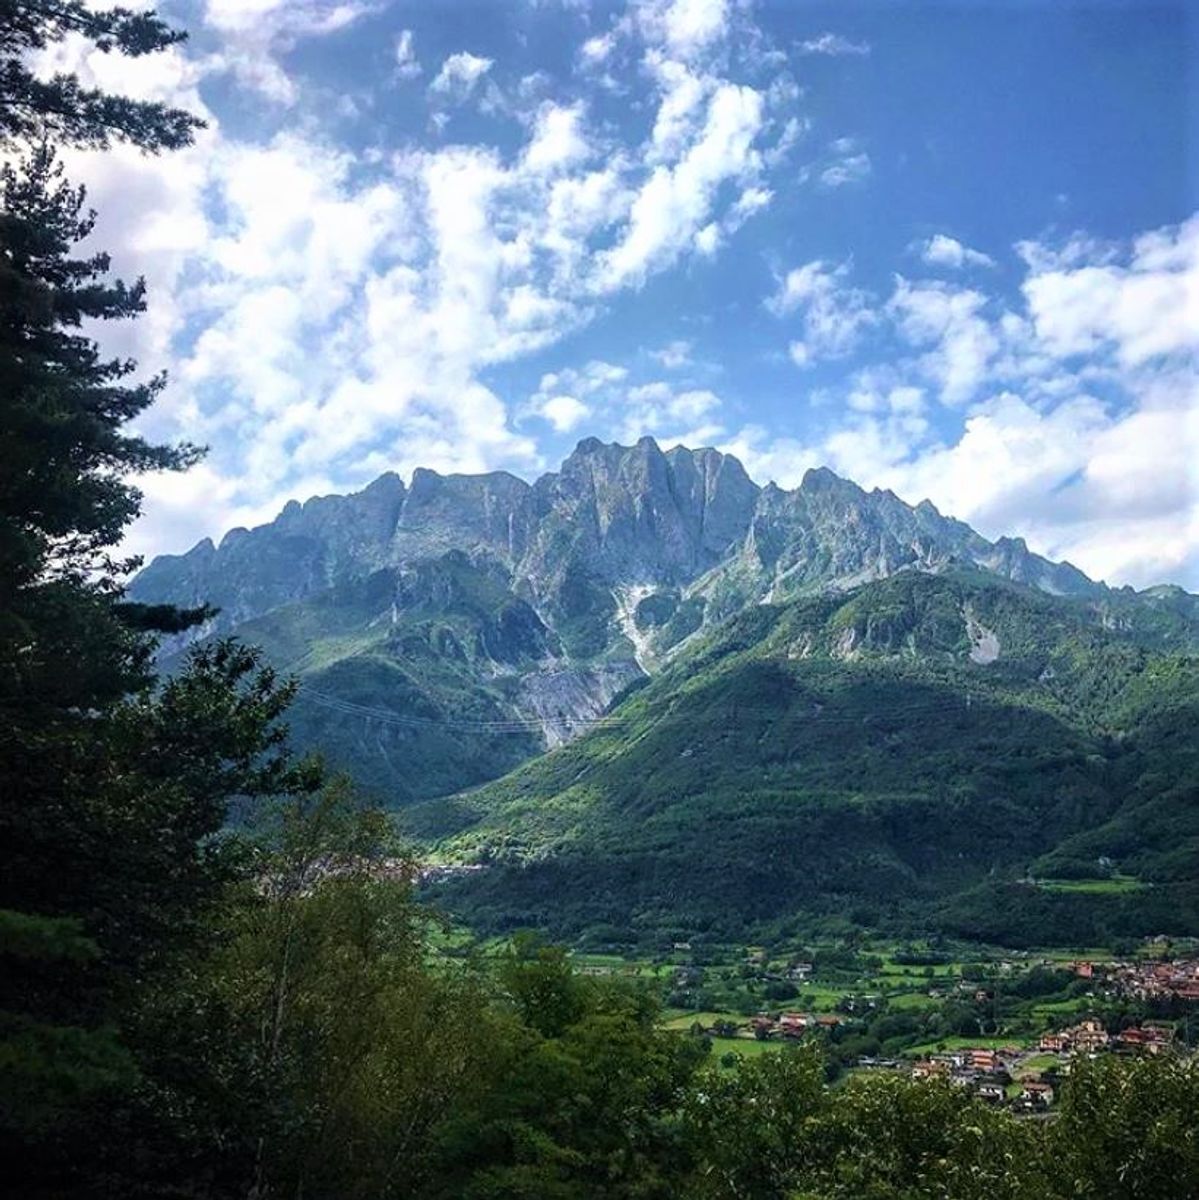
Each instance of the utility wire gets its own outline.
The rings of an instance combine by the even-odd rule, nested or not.
[[[305,685],[299,695],[322,707],[349,716],[356,716],[403,728],[501,734],[535,733],[543,731],[546,725],[581,730],[619,730],[630,724],[630,718],[607,714],[593,717],[558,716],[472,720],[409,716],[391,710],[347,700]],[[833,714],[810,710],[806,715],[813,727],[826,728],[831,726],[860,725],[875,721],[890,722],[945,713],[964,715],[972,711],[972,697],[964,701],[911,704],[882,713],[867,713],[859,715]],[[727,713],[731,721],[743,716],[771,716],[782,718],[796,715],[792,706],[732,706]],[[674,714],[668,711],[659,718],[663,720]]]
[[[409,716],[385,709],[353,702],[305,686],[300,689],[300,696],[310,700],[322,707],[348,715],[360,716],[403,727],[500,733],[540,732],[546,724],[569,726],[573,728],[616,728],[626,723],[624,719],[604,715],[592,718],[579,717],[511,718],[472,721],[450,718],[443,719]]]

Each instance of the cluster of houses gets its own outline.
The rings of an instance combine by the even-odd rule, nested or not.
[[[1171,1023],[1147,1021],[1140,1025],[1109,1035],[1100,1022],[1094,1019],[1087,1019],[1064,1029],[1043,1034],[1039,1041],[1039,1048],[1042,1052],[1060,1054],[1078,1053],[1093,1054],[1106,1050],[1140,1052],[1157,1054],[1169,1046],[1175,1035]]]
[[[1173,997],[1188,1001],[1199,1001],[1199,958],[1160,961],[1122,962],[1101,965],[1087,962],[1072,963],[1073,972],[1083,978],[1098,978],[1117,993],[1139,999],[1166,998]]]
[[[1049,1032],[1042,1035],[1039,1042],[1039,1048],[1042,1052],[1060,1054],[1076,1053],[1093,1054],[1108,1048],[1111,1040],[1102,1023],[1094,1019],[1085,1019],[1077,1024],[1061,1030]]]
[[[972,1088],[981,1099],[997,1103],[1009,1103],[1020,1110],[1035,1111],[1048,1107],[1054,1100],[1053,1076],[1069,1072],[1069,1061],[1058,1062],[1048,1073],[1033,1068],[1031,1060],[1035,1054],[1068,1055],[1078,1053],[1093,1055],[1102,1052],[1160,1053],[1171,1045],[1175,1032],[1169,1022],[1148,1022],[1110,1035],[1099,1020],[1087,1018],[1068,1028],[1042,1034],[1035,1052],[1012,1046],[1002,1048],[970,1047],[933,1054],[912,1064],[910,1070],[914,1078],[945,1078],[955,1083]],[[871,1067],[899,1066],[895,1063],[864,1059],[859,1065]]]
[[[775,1017],[764,1013],[750,1019],[749,1028],[753,1036],[760,1040],[766,1040],[776,1037],[796,1039],[813,1030],[832,1029],[841,1023],[842,1018],[835,1014],[827,1013],[784,1012]]]
[[[1020,1071],[1020,1062],[1027,1054],[1018,1047],[1011,1046],[1002,1048],[970,1047],[934,1054],[911,1065],[911,1076],[919,1079],[942,1078],[971,1089],[981,1099],[990,1103],[1009,1103],[1017,1109],[1036,1111],[1048,1108],[1054,1101],[1054,1085],[1038,1071]]]

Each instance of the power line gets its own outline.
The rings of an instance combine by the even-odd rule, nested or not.
[[[361,717],[396,726],[428,730],[437,729],[462,732],[513,733],[542,732],[547,724],[581,729],[618,728],[626,723],[624,719],[604,715],[592,718],[566,716],[538,718],[508,718],[473,721],[451,718],[429,718],[405,715],[391,710],[349,701],[304,685],[299,695],[322,707],[348,715]]]
[[[355,716],[402,728],[498,734],[540,733],[548,726],[584,732],[595,730],[618,731],[630,724],[630,718],[607,714],[594,717],[551,716],[498,718],[483,720],[470,720],[413,716],[344,699],[305,685],[301,689],[301,696],[324,708],[349,716]],[[889,723],[938,714],[966,714],[972,710],[972,696],[964,701],[938,701],[928,704],[911,704],[882,713],[867,713],[856,715],[809,712],[807,718],[813,728],[868,724],[878,721]],[[769,716],[784,718],[800,715],[790,706],[732,706],[727,715],[732,722],[743,716]],[[678,714],[668,711],[661,715],[657,723]]]

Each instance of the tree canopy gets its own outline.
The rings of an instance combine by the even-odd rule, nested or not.
[[[108,148],[115,140],[130,143],[149,153],[188,146],[203,122],[193,115],[160,102],[131,99],[83,84],[75,73],[58,72],[46,80],[30,67],[30,56],[73,37],[85,39],[97,52],[139,57],[169,48],[185,40],[187,35],[166,25],[153,11],[137,11],[122,7],[97,9],[81,0],[0,0],[0,144],[27,143],[49,138],[61,144],[96,149]]]

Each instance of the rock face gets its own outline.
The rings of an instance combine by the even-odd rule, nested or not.
[[[225,629],[322,590],[349,577],[364,574],[389,563],[388,549],[409,493],[398,476],[388,472],[357,494],[312,498],[305,503],[289,502],[274,522],[248,531],[240,528],[228,531],[217,548],[207,538],[183,556],[158,556],[132,581],[131,598],[148,602],[211,603],[220,607],[219,628]]]
[[[758,487],[735,458],[712,449],[662,451],[650,437],[628,447],[584,439],[560,468],[531,484],[506,473],[446,476],[419,468],[408,485],[389,472],[358,493],[292,502],[267,526],[229,531],[217,546],[207,539],[183,555],[158,557],[132,582],[130,598],[148,603],[214,604],[222,610],[203,635],[234,632],[263,645],[272,660],[301,676],[302,736],[361,773],[363,755],[379,760],[366,773],[396,800],[454,789],[512,765],[505,753],[489,768],[482,748],[470,770],[395,766],[407,760],[391,733],[410,715],[463,727],[453,752],[470,763],[463,739],[474,729],[489,747],[501,734],[524,755],[587,728],[618,691],[670,656],[690,635],[752,605],[861,584],[908,570],[939,572],[952,566],[974,567],[1047,592],[1109,604],[1117,620],[1131,602],[1072,568],[1037,556],[1018,538],[990,542],[925,501],[912,508],[890,492],[864,490],[826,469],[810,470],[798,488]],[[354,732],[352,753],[339,751],[341,735],[317,711],[321,694],[371,710],[385,737]],[[1180,607],[1173,597],[1153,602],[1162,613]]]
[[[794,491],[754,484],[736,458],[712,449],[674,448],[664,453],[648,436],[631,448],[584,439],[560,469],[531,485],[507,473],[444,476],[420,467],[408,488],[395,474],[385,474],[359,493],[290,502],[275,521],[252,530],[231,529],[217,547],[207,538],[182,556],[159,556],[134,580],[130,595],[145,602],[210,602],[222,608],[220,627],[228,628],[356,576],[457,551],[504,566],[518,589],[546,605],[572,607],[571,590],[582,586],[656,585],[705,595],[744,591],[741,603],[832,586],[846,587],[905,569],[937,569],[953,562],[971,564],[1058,595],[1097,596],[1108,591],[1071,566],[1037,557],[1019,538],[989,542],[963,523],[944,517],[927,500],[912,508],[890,492],[866,491],[825,468],[810,470]]]

